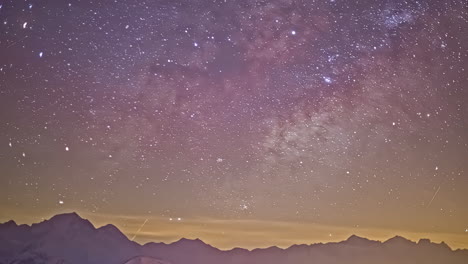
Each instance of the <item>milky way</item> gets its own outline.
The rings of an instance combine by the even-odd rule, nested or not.
[[[180,237],[196,236],[222,246],[257,246],[246,237],[244,242],[228,238],[229,227],[240,223],[256,231],[260,222],[263,236],[275,243],[279,222],[304,231],[304,238],[288,237],[284,244],[315,240],[323,232],[332,241],[334,232],[355,233],[366,232],[371,238],[399,234],[420,235],[447,241],[453,247],[468,247],[468,195],[468,71],[468,9],[466,1],[347,1],[341,0],[319,1],[274,0],[270,1],[162,1],[37,1],[0,1],[0,219],[7,220],[13,218],[29,222],[63,211],[78,211],[93,218],[104,215],[117,223],[122,219],[137,219],[127,234],[134,234],[144,221],[148,238],[170,241]],[[190,220],[204,228],[194,232]],[[311,230],[307,224],[324,227]]]

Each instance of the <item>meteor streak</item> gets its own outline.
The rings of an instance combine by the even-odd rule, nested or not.
[[[132,238],[131,241],[133,241],[136,237],[140,231],[141,231],[144,226],[148,221],[148,219],[145,219],[145,220],[141,226],[139,228]]]
[[[437,190],[433,196],[427,207],[428,208],[429,208],[435,198],[440,190],[440,185]]]

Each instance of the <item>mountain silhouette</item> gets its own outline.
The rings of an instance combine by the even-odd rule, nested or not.
[[[130,241],[119,229],[112,225],[95,228],[91,222],[82,218],[75,213],[57,215],[40,223],[31,225],[18,225],[13,221],[9,221],[0,225],[0,264],[281,264],[319,264],[372,264],[376,263],[389,264],[420,264],[468,264],[468,250],[453,250],[443,242],[439,244],[434,243],[427,239],[421,239],[417,243],[398,236],[383,242],[371,240],[354,235],[344,241],[324,244],[300,245],[294,245],[286,249],[275,247],[260,249],[249,250],[238,248],[230,250],[220,250],[199,240],[182,239],[171,244],[159,243],[148,243],[143,245]]]

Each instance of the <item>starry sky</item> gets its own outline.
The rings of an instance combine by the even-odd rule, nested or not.
[[[220,248],[244,247],[248,248],[343,240],[352,234],[383,240],[398,234],[415,240],[424,237],[446,242],[454,248],[468,248],[468,28],[468,4],[462,0],[378,0],[270,0],[156,0],[152,1],[120,0],[2,0],[0,6],[0,221],[13,219],[21,223],[33,223],[58,213],[75,211],[97,224],[113,223],[135,241],[174,241],[182,237],[199,238]]]

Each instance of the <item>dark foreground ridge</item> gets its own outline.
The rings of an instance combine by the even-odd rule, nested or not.
[[[17,225],[13,220],[0,225],[0,264],[125,264],[279,264],[368,264],[372,263],[395,264],[415,263],[420,264],[468,264],[468,250],[452,250],[444,243],[436,244],[427,239],[422,239],[417,243],[398,236],[383,242],[370,240],[353,235],[345,241],[334,243],[306,245],[294,245],[286,249],[272,247],[265,249],[256,249],[251,251],[239,248],[223,251],[213,247],[198,239],[194,240],[182,239],[171,244],[157,243],[150,243],[141,245],[131,241],[113,225],[107,225],[96,229],[88,220],[83,219],[75,213],[70,213],[55,216],[48,220],[30,226],[26,225]]]

